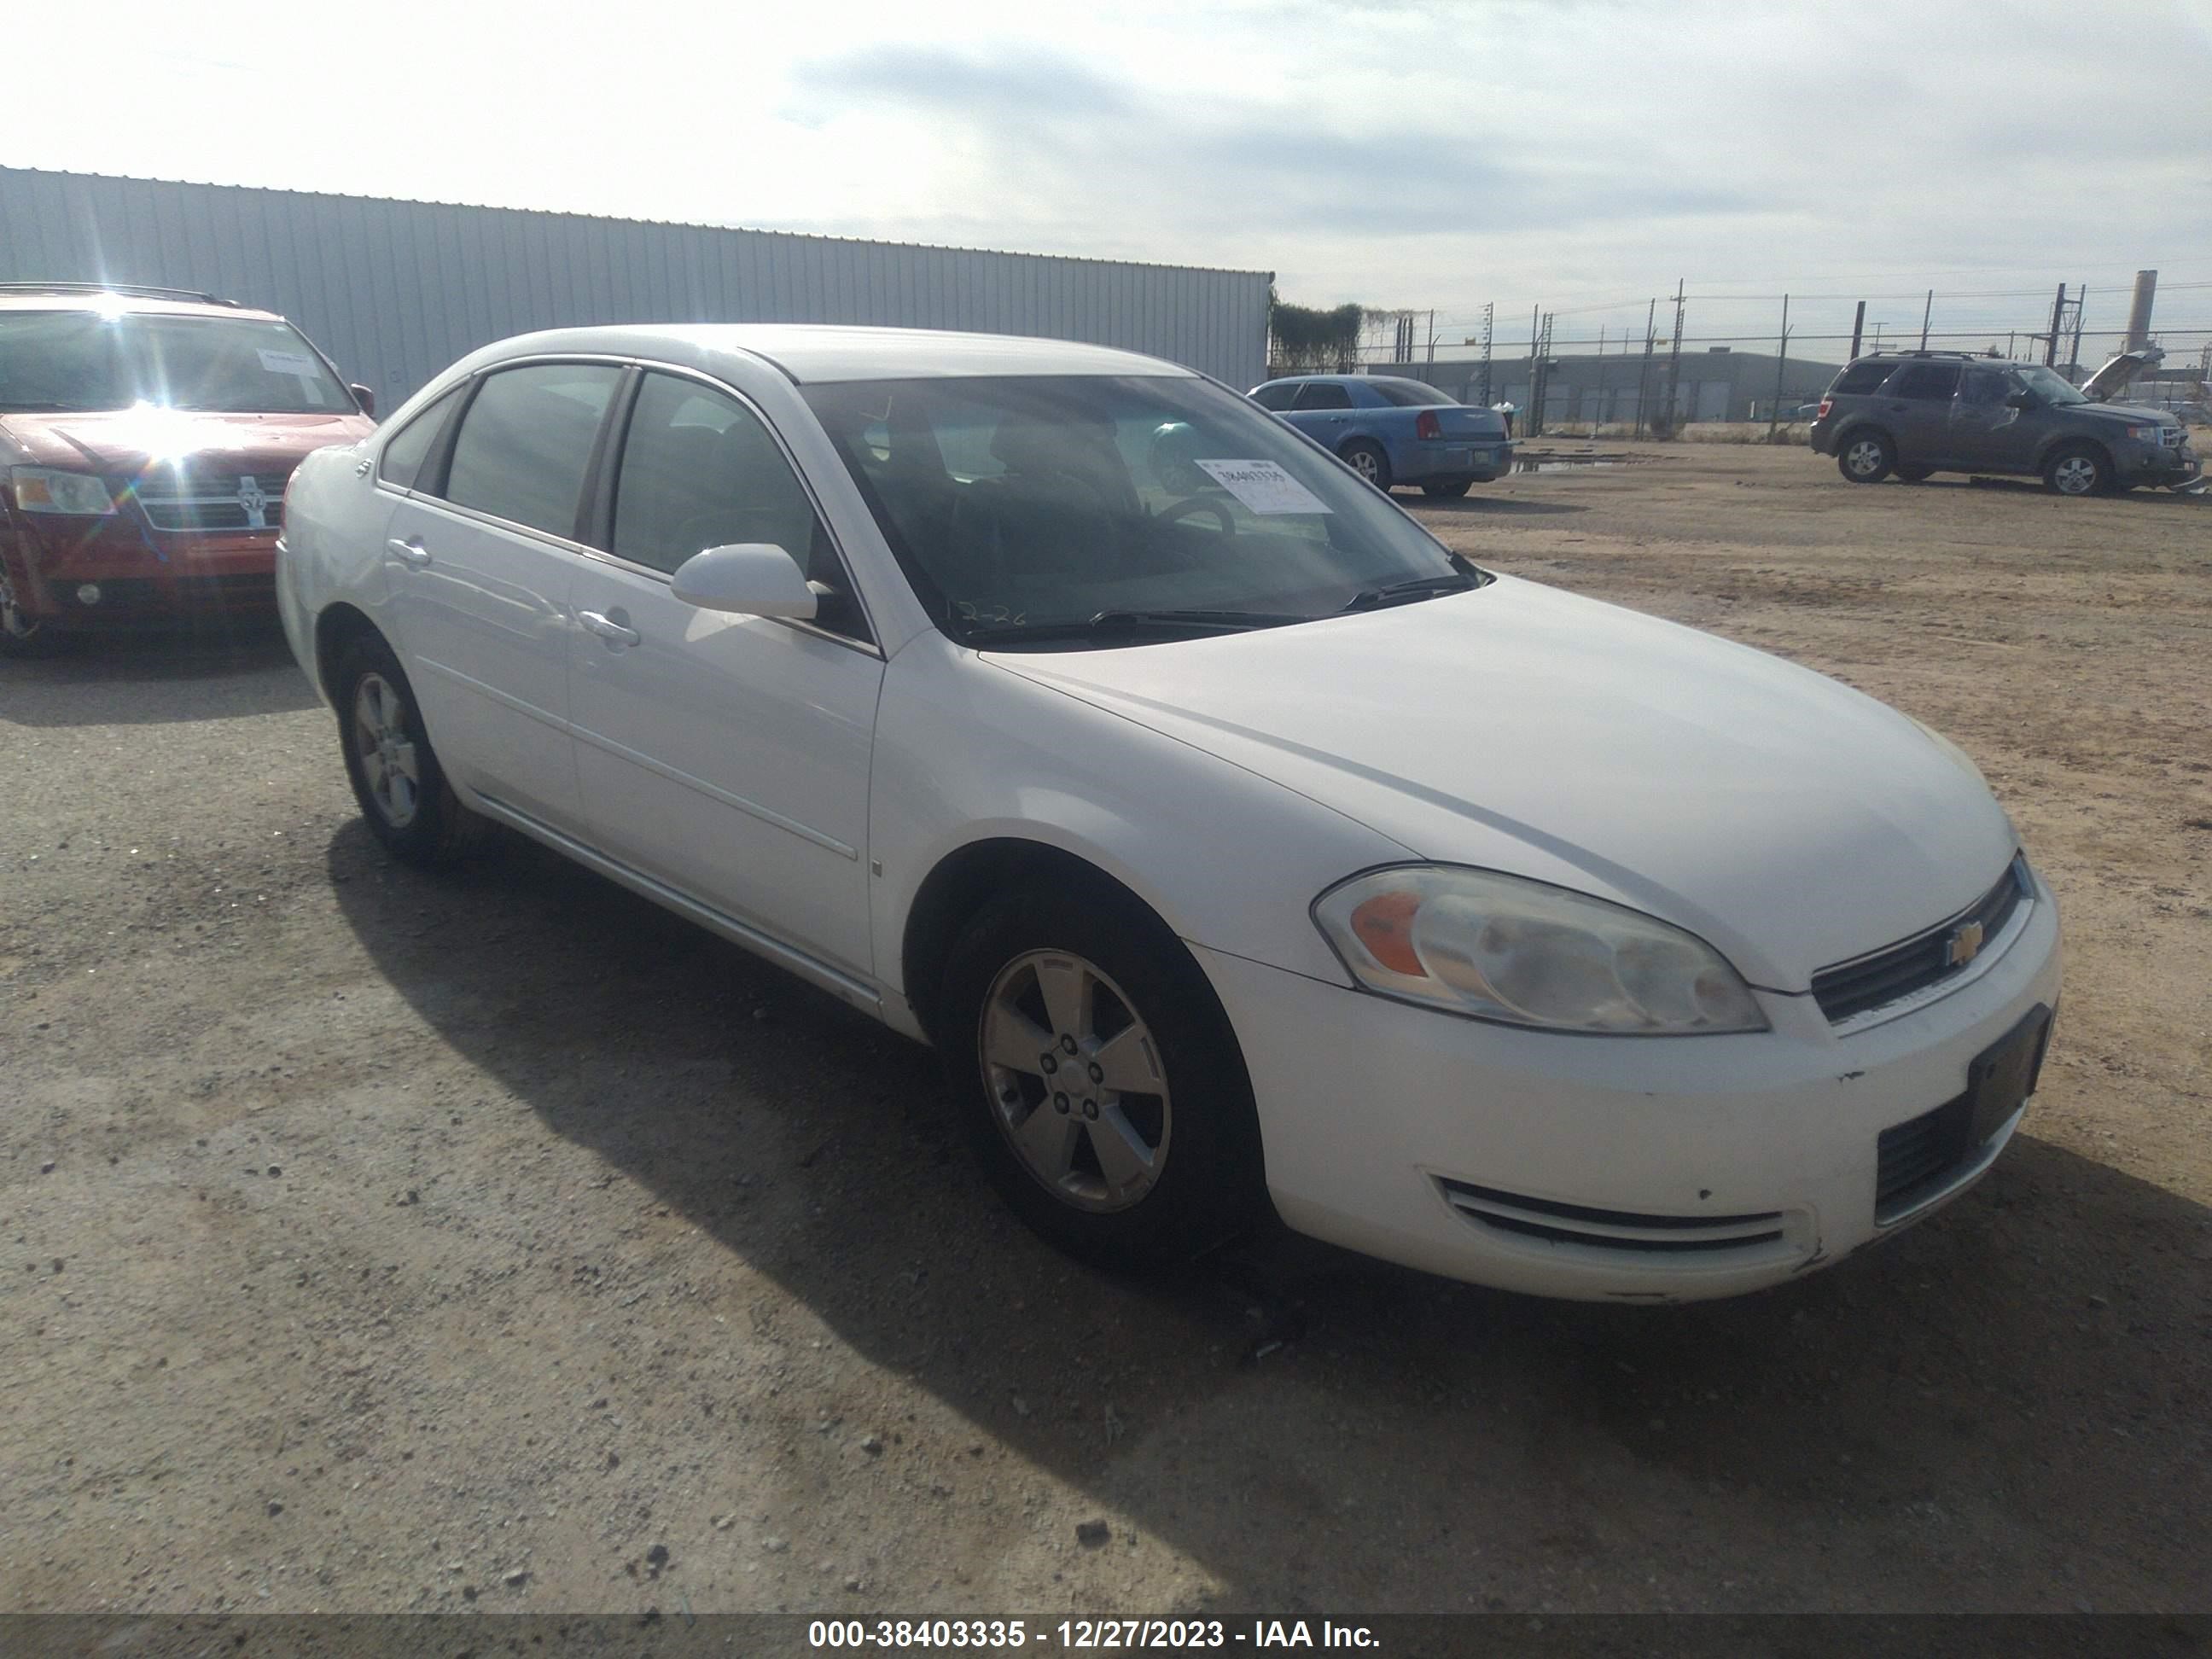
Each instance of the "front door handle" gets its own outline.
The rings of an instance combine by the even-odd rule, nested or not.
[[[418,540],[392,538],[387,541],[387,550],[410,567],[417,568],[428,566],[431,562],[431,556]]]
[[[641,642],[641,635],[636,630],[602,613],[586,611],[578,612],[578,620],[586,630],[602,639],[623,647],[635,647]]]

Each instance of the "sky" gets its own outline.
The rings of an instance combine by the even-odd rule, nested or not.
[[[2089,284],[2086,328],[2119,328],[2136,270],[2160,270],[2159,329],[2193,356],[2212,330],[2212,0],[1854,0],[1850,6],[1771,0],[1380,0],[1096,7],[995,0],[533,6],[382,0],[372,7],[112,0],[79,51],[42,46],[40,73],[12,76],[0,162],[18,166],[440,200],[1272,271],[1285,301],[1413,308],[1448,346],[1475,331],[1492,303],[1500,348],[1527,344],[1532,307],[1556,312],[1555,340],[1642,335],[1648,299],[1686,283],[1691,341],[1774,337],[1785,291],[1800,343],[1848,330],[1856,298],[1889,332],[1917,335],[1930,287],[1936,333],[2027,330],[2047,319],[2056,283]]]

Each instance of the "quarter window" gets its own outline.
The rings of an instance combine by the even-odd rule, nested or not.
[[[456,403],[457,391],[449,391],[415,416],[384,445],[378,476],[385,482],[400,489],[412,489],[421,468]]]
[[[1341,384],[1331,381],[1313,381],[1303,386],[1294,407],[1300,410],[1352,408],[1352,403],[1348,389]]]
[[[584,477],[601,421],[621,374],[611,365],[557,362],[498,371],[487,378],[464,415],[453,447],[443,496],[455,504],[560,537],[573,538]]]
[[[1854,362],[1845,369],[1831,388],[1831,395],[1863,395],[1874,392],[1888,376],[1894,366],[1893,362],[1880,361]]]
[[[1298,383],[1285,383],[1261,386],[1250,395],[1262,407],[1273,411],[1283,411],[1291,408],[1300,388]]]
[[[1949,399],[1959,386],[1961,370],[1958,364],[1914,363],[1903,370],[1888,386],[1888,395],[1907,400],[1942,401]]]

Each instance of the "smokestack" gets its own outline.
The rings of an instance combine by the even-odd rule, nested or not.
[[[2148,342],[2157,276],[2156,270],[2142,270],[2136,274],[2125,345],[2130,352],[2140,349]]]

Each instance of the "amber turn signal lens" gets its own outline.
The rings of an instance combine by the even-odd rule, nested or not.
[[[1354,909],[1349,921],[1353,933],[1377,963],[1392,971],[1419,978],[1427,974],[1413,946],[1412,935],[1413,922],[1420,904],[1419,895],[1401,891],[1382,893],[1364,902]]]

